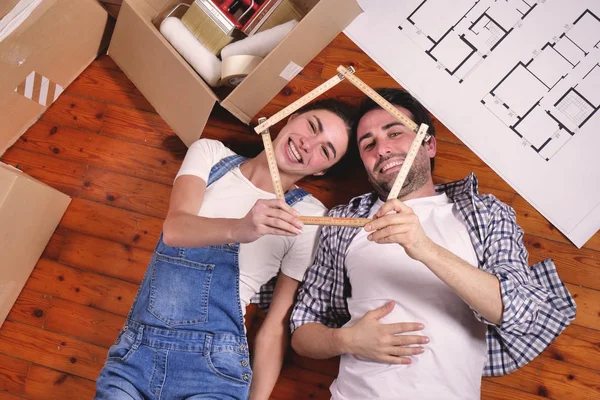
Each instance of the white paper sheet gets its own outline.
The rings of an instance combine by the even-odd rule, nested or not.
[[[385,70],[416,97],[445,125],[575,244],[580,247],[600,229],[600,83],[600,3],[596,0],[505,0],[501,1],[487,0],[364,0],[359,2],[365,11],[345,30],[346,34]]]

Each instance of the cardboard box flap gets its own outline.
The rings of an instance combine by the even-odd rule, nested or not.
[[[0,133],[0,155],[4,152],[23,132],[37,120],[39,116],[51,103],[55,97],[49,96],[50,86],[66,88],[97,56],[108,21],[108,14],[96,0],[78,0],[75,4],[70,0],[49,0],[41,3],[25,22],[30,26],[20,26],[0,43]],[[22,85],[22,92],[17,92]],[[25,89],[26,83],[30,85]]]
[[[165,7],[168,3],[172,1],[173,0],[145,0],[146,3],[154,10],[154,14],[152,18]]]
[[[33,179],[19,171],[12,170],[0,162],[0,193],[8,192],[0,206],[0,264],[0,324],[4,321],[13,304],[42,253],[71,200],[68,196],[56,190]],[[7,180],[9,174],[13,178]]]
[[[6,40],[12,36],[19,37],[20,33],[26,31],[31,26],[55,4],[57,0],[51,0],[47,1],[43,1],[39,4],[35,8],[8,37],[3,40]],[[7,14],[12,10],[9,9],[5,11]],[[4,41],[0,41],[1,44]]]
[[[154,26],[151,21],[154,16],[153,11],[144,0],[128,0],[123,2],[108,53],[163,118],[177,133],[187,146],[198,139],[218,98],[211,89],[185,61]]]
[[[1,19],[9,13],[16,5],[20,0],[4,0],[0,5],[0,19]]]
[[[346,0],[330,0],[328,1],[320,1],[267,57],[263,61],[227,98],[222,101],[221,105],[245,123],[249,123],[252,118],[288,83],[289,79],[284,79],[280,74],[292,62],[301,67],[305,66],[321,51],[348,25],[363,11],[355,1],[350,2]],[[323,15],[328,15],[327,23],[323,23]]]
[[[0,162],[0,209],[3,204],[11,190],[18,176],[8,168],[9,166]]]

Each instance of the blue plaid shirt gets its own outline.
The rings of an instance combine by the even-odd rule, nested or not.
[[[501,287],[501,294],[504,310],[501,324],[497,326],[473,311],[477,319],[488,325],[486,338],[488,347],[488,359],[483,371],[483,376],[496,376],[508,374],[525,365],[539,355],[568,325],[575,317],[576,305],[559,277],[553,262],[549,259],[528,268],[528,254],[522,241],[523,231],[517,224],[514,210],[491,195],[479,195],[477,178],[472,174],[463,180],[435,186],[438,193],[444,192],[455,204],[466,225],[477,256],[479,268],[498,277]],[[323,227],[314,264],[307,271],[291,316],[291,332],[304,324],[317,321],[331,328],[339,328],[351,319],[346,300],[351,294],[351,286],[346,273],[345,260],[347,249],[360,228],[344,227]],[[368,217],[370,209],[377,199],[376,194],[372,193],[353,198],[349,204],[333,208],[328,214],[333,217]]]

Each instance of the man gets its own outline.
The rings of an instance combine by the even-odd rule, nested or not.
[[[369,217],[375,219],[363,229],[348,227],[323,227],[314,265],[307,272],[291,317],[292,345],[299,354],[315,358],[326,358],[341,355],[339,374],[331,389],[333,399],[479,399],[482,375],[502,375],[513,371],[535,358],[562,332],[575,316],[575,305],[551,261],[547,260],[529,269],[527,252],[522,241],[523,232],[517,224],[514,211],[493,196],[477,194],[477,181],[473,173],[461,181],[435,186],[431,174],[436,148],[432,122],[426,110],[405,91],[384,88],[380,94],[418,124],[428,123],[430,136],[422,144],[397,200],[385,200],[416,134],[368,98],[364,103],[356,129],[359,153],[375,191],[353,199],[349,204],[332,209],[328,215],[335,217]]]

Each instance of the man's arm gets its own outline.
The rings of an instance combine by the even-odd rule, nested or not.
[[[321,359],[333,357],[345,353],[351,353],[373,360],[400,364],[409,362],[404,357],[422,352],[418,347],[401,347],[411,345],[428,343],[428,338],[421,335],[396,335],[394,334],[424,329],[421,324],[414,323],[380,324],[379,319],[391,312],[394,306],[393,302],[375,310],[370,311],[351,327],[339,328],[350,319],[345,303],[345,275],[342,264],[338,262],[337,257],[344,257],[344,247],[340,242],[345,238],[341,238],[337,227],[323,227],[314,263],[307,271],[291,316],[292,346],[300,355]],[[333,209],[328,215],[339,218],[339,210]]]
[[[253,360],[253,377],[250,392],[250,400],[268,399],[276,383],[281,370],[286,350],[289,343],[289,318],[299,283],[298,281],[280,273],[277,280],[271,305],[264,321],[256,336]]]
[[[375,215],[375,220],[365,226],[366,231],[373,232],[368,236],[369,240],[379,243],[399,243],[410,257],[425,264],[433,273],[451,288],[474,310],[489,322],[497,325],[501,323],[503,314],[503,306],[499,279],[494,275],[471,265],[454,254],[433,242],[425,233],[417,217],[412,209],[396,198],[385,203]],[[387,214],[393,210],[397,213]]]
[[[412,359],[408,356],[422,354],[425,349],[414,345],[428,343],[428,338],[422,335],[399,335],[408,332],[422,330],[424,325],[417,323],[405,323],[383,324],[378,321],[394,309],[394,302],[388,302],[384,306],[368,312],[351,327],[337,328],[330,328],[320,323],[307,323],[296,330],[292,338],[292,346],[297,353],[314,359],[325,359],[348,353],[357,355],[368,359],[391,364],[410,364]]]

